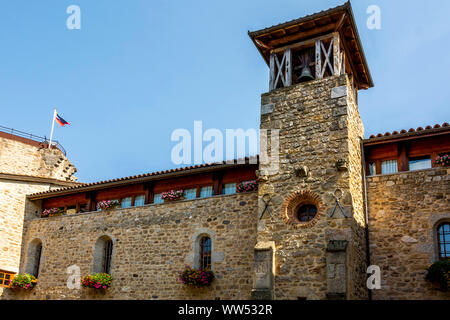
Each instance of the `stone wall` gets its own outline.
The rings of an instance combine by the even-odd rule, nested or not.
[[[275,133],[274,129],[279,129],[279,172],[269,175],[269,167],[274,163],[260,164],[259,210],[261,214],[265,207],[264,195],[268,194],[271,198],[271,216],[268,212],[258,226],[258,243],[274,243],[275,257],[274,299],[327,299],[329,292],[346,299],[363,299],[368,295],[365,286],[365,224],[363,207],[360,142],[363,135],[363,127],[347,75],[342,75],[275,90],[262,96],[261,121],[261,129],[269,129],[269,137]],[[284,204],[291,198],[295,200],[295,194],[305,192],[322,203],[319,209],[318,217],[306,226],[298,226],[292,221],[283,218]],[[327,246],[331,240],[346,240],[348,244],[340,260],[345,261],[345,272],[335,272],[334,265],[327,265]],[[330,217],[336,203],[333,193],[339,188],[344,192],[340,202],[350,217],[346,219],[339,209]],[[269,155],[273,147],[270,142]]]
[[[18,273],[19,267],[22,237],[22,232],[26,199],[26,195],[37,192],[49,190],[49,186],[44,184],[34,183],[27,183],[16,181],[4,180],[0,179],[0,270]]]
[[[27,252],[30,242],[37,238],[42,241],[43,247],[38,285],[29,293],[17,293],[5,292],[3,298],[10,299],[216,299],[249,299],[252,285],[253,251],[256,241],[257,193],[253,192],[224,196],[216,196],[204,199],[190,200],[125,209],[119,209],[108,212],[96,212],[46,218],[33,218],[26,222],[24,229],[24,244],[22,250],[21,273],[27,264]],[[103,235],[109,236],[113,241],[113,248],[111,274],[114,278],[112,286],[105,295],[93,294],[89,289],[71,290],[66,287],[67,278],[66,269],[72,265],[80,266],[82,276],[91,273],[93,267],[95,242]],[[179,274],[186,265],[193,265],[198,254],[194,251],[198,238],[207,233],[212,239],[212,253],[213,269],[217,278],[209,289],[190,289],[181,284],[178,278]],[[33,215],[36,209],[30,207],[28,214]]]
[[[77,171],[73,165],[64,155],[59,149],[50,149],[39,146],[32,140],[28,143],[17,140],[12,134],[10,138],[0,137],[0,173],[47,178],[66,181],[77,181],[73,174]],[[17,139],[28,140],[18,137]]]
[[[450,299],[450,294],[439,291],[424,279],[426,273],[425,268],[437,260],[436,231],[436,224],[445,219],[450,220],[450,169],[441,168],[401,173],[390,175],[368,177],[369,234],[370,238],[371,264],[381,267],[381,290],[373,290],[373,299]]]
[[[71,185],[76,178],[72,175],[76,170],[63,154],[57,149],[43,149],[36,146],[34,141],[17,137],[25,141],[17,141],[13,135],[9,138],[0,137],[0,270],[12,272],[17,272],[19,268],[20,255],[22,238],[22,231],[26,201],[26,195],[38,192],[45,191],[63,186]]]

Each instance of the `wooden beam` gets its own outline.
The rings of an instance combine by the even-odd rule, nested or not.
[[[359,85],[361,82],[359,78],[359,74],[356,72],[359,71],[355,68],[351,54],[351,51],[349,50],[344,37],[341,31],[341,30],[337,33],[339,33],[341,39],[342,39],[341,43],[343,47],[346,57],[351,57],[346,60],[348,61],[352,71],[352,73],[356,81],[356,86],[357,88],[361,85]]]
[[[337,34],[335,33],[331,33],[329,34],[317,37],[303,41],[298,42],[271,50],[271,53],[278,53],[286,51],[288,49],[297,49],[303,47],[313,46],[316,42],[318,40],[323,40],[331,38]]]
[[[218,172],[213,175],[213,195],[220,195],[222,191],[222,184],[223,172]]]
[[[333,38],[332,38],[327,51],[322,41],[320,41],[320,47],[324,55],[324,60],[320,74],[320,78],[323,78],[325,74],[328,65],[331,74],[334,75],[334,70],[333,66],[330,61],[330,57],[332,52],[334,40],[335,39]]]
[[[286,36],[280,39],[277,39],[269,41],[269,42],[265,44],[272,47],[276,47],[280,45],[299,40],[299,39],[303,39],[318,35],[327,32],[333,32],[335,26],[332,24],[328,25],[326,25],[322,27],[317,28],[313,28],[309,30],[303,32],[299,32],[295,34]]]
[[[344,12],[341,17],[337,24],[336,25],[334,32],[335,30],[335,32],[339,30],[342,26],[345,18],[346,17],[346,13]]]
[[[271,53],[270,58],[270,75],[269,86],[269,90],[271,91],[275,89],[275,70],[276,66],[275,61],[276,55],[275,53]]]
[[[341,75],[342,66],[341,62],[342,60],[340,46],[340,39],[338,34],[333,35],[333,43],[332,41],[333,49],[333,65],[334,69],[333,71],[334,75]]]
[[[322,62],[321,55],[322,57],[321,48],[321,43],[322,43],[320,39],[319,39],[315,41],[315,54],[316,58],[315,59],[315,78],[317,79],[321,79]]]
[[[91,212],[96,211],[95,205],[96,203],[96,192],[88,192],[86,193],[86,197],[88,200],[88,211]]]
[[[401,172],[409,171],[409,161],[407,155],[407,146],[405,143],[402,143],[398,144],[398,155],[399,153],[398,160],[398,171]]]
[[[153,189],[154,184],[151,182],[144,184],[145,198],[145,204],[149,204],[153,203],[154,196]]]
[[[286,80],[285,87],[287,86],[291,86],[292,84],[292,56],[291,49],[287,49],[285,52],[286,61],[285,68],[285,76]]]

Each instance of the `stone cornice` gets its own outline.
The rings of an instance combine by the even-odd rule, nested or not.
[[[59,180],[51,178],[39,177],[32,176],[26,175],[8,174],[4,173],[0,173],[0,180],[4,180],[19,181],[37,183],[47,184],[51,184],[57,186],[77,186],[82,184],[83,183],[76,182]]]

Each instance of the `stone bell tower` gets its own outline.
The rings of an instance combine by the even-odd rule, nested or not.
[[[373,87],[350,4],[342,6],[254,32],[249,32],[250,37],[270,68],[270,91],[262,95],[260,128],[267,130],[267,142],[270,161],[261,160],[260,169],[258,241],[255,250],[253,290],[252,295],[254,299],[366,299],[368,292],[366,285],[366,251],[365,232],[366,224],[364,207],[361,141],[364,135],[362,123],[357,106],[358,90]],[[261,145],[261,156],[265,152]]]

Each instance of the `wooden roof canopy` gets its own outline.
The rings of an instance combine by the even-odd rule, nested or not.
[[[270,55],[272,50],[282,47],[305,41],[329,34],[334,32],[338,32],[345,51],[346,56],[352,69],[358,89],[367,89],[374,86],[365,57],[354,18],[350,2],[348,2],[343,5],[324,11],[257,31],[251,32],[247,32],[268,65],[270,65]]]

